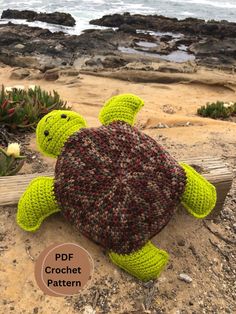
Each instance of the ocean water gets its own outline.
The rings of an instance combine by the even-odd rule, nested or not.
[[[58,11],[71,13],[77,21],[76,27],[72,28],[68,28],[56,26],[52,26],[49,28],[53,31],[63,30],[70,33],[77,34],[81,33],[82,30],[89,28],[94,28],[94,26],[89,25],[89,20],[101,17],[106,14],[119,13],[125,12],[147,14],[158,14],[183,19],[187,17],[192,17],[201,18],[207,20],[211,19],[220,20],[226,20],[236,22],[236,0],[157,0],[114,0],[112,1],[100,0],[22,0],[0,0],[0,13],[5,9],[31,9],[40,12],[49,12]],[[49,27],[44,23],[37,22],[29,24],[44,27]],[[22,23],[22,21],[17,21],[18,23]]]

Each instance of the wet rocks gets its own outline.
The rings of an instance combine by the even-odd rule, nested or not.
[[[26,19],[26,20],[35,18],[37,15],[37,13],[33,11],[29,10],[21,10],[23,11],[16,10],[6,9],[8,10],[3,10],[1,17],[3,19]]]
[[[124,70],[151,71],[166,73],[182,73],[191,74],[197,72],[197,65],[204,65],[210,67],[217,67],[233,70],[236,66],[236,40],[231,34],[227,35],[229,28],[234,33],[236,23],[216,22],[210,24],[212,28],[203,26],[207,22],[196,19],[188,19],[181,21],[160,16],[152,16],[132,15],[126,13],[107,16],[92,22],[101,25],[116,27],[119,29],[90,29],[85,31],[80,35],[69,35],[62,32],[53,33],[49,30],[10,23],[4,25],[0,23],[0,61],[11,66],[18,66],[38,69],[44,72],[53,68],[62,66],[72,66],[79,60],[85,59],[86,63],[84,69],[89,71],[112,70],[120,69]],[[19,12],[25,12],[27,19],[34,19],[32,12],[28,10],[24,11],[6,10],[2,16],[13,16],[18,17]],[[223,39],[219,32],[213,32],[216,28],[222,31],[225,27],[226,31]],[[138,60],[141,65],[136,69],[134,63]],[[210,28],[213,33],[211,35],[207,33]],[[163,60],[163,64],[155,65]],[[192,62],[192,57],[197,59]],[[213,27],[216,23],[217,27]]]
[[[171,52],[182,51],[188,53],[193,52],[197,59],[198,64],[210,67],[219,67],[227,69],[233,69],[236,65],[235,59],[236,49],[236,23],[233,23],[225,21],[209,21],[193,18],[189,18],[182,20],[155,15],[142,15],[138,14],[132,15],[128,13],[122,14],[106,15],[99,19],[90,21],[90,23],[95,25],[111,27],[117,27],[118,31],[123,30],[123,33],[129,33],[135,35],[134,31],[139,34],[143,31],[143,32],[147,37],[150,31],[159,32],[159,44],[158,48],[144,49],[148,52],[166,54]],[[139,47],[133,47],[137,50],[145,50]],[[161,31],[163,35],[160,34]]]
[[[34,11],[28,10],[19,11],[21,10],[15,10],[7,9],[9,10],[4,10],[1,17],[3,19],[25,19],[28,21],[40,21],[52,24],[56,24],[65,26],[69,26],[71,27],[75,25],[76,23],[75,19],[71,16],[71,14],[59,12],[47,13],[38,13]]]
[[[236,35],[236,23],[232,23],[225,21],[217,22],[219,21],[210,21],[206,22],[205,20],[193,18],[187,18],[183,20],[179,20],[176,18],[170,18],[159,15],[142,15],[138,14],[132,15],[128,13],[123,14],[106,15],[99,19],[93,20],[90,23],[90,24],[102,26],[113,27],[119,27],[123,24],[130,25],[136,29],[160,31],[167,32],[171,31],[191,34],[192,35],[202,35],[213,36],[219,38],[226,37],[230,37],[234,38]]]
[[[42,29],[38,27],[30,27],[26,25],[18,25],[11,23],[0,25],[0,44],[1,48],[0,55],[0,61],[11,66],[34,68],[46,71],[48,69],[58,67],[62,65],[73,65],[75,59],[81,55],[108,54],[116,50],[116,44],[112,42],[116,32],[112,30],[96,30],[76,36],[70,36],[62,32],[53,33],[46,29]]]
[[[122,31],[126,33],[136,34],[136,29],[133,27],[127,24],[122,24],[121,26],[120,24],[119,31]]]

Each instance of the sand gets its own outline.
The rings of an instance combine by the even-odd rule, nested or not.
[[[231,291],[232,283],[228,278],[224,268],[230,265],[221,253],[210,243],[209,239],[224,251],[234,250],[209,232],[202,221],[193,219],[183,211],[179,211],[169,225],[153,239],[155,245],[170,252],[171,262],[158,281],[149,285],[144,285],[118,269],[110,263],[101,248],[81,235],[67,224],[59,214],[51,217],[44,222],[40,230],[34,234],[27,233],[19,229],[15,222],[16,206],[0,209],[0,288],[1,294],[0,313],[41,313],[46,314],[63,313],[198,313],[234,313]],[[219,156],[227,162],[231,170],[235,169],[236,126],[235,122],[221,121],[198,117],[196,113],[197,108],[209,102],[220,100],[227,102],[235,101],[235,92],[224,87],[209,86],[201,84],[176,84],[134,83],[80,74],[79,80],[64,79],[58,82],[34,81],[14,81],[9,79],[11,68],[0,68],[0,80],[6,86],[39,84],[44,89],[58,91],[64,100],[87,119],[90,126],[99,126],[98,113],[105,101],[114,95],[121,93],[134,93],[144,100],[145,106],[137,118],[137,126],[162,144],[179,160],[194,156]],[[70,298],[54,298],[44,295],[37,285],[34,278],[34,261],[43,249],[55,242],[68,242],[78,243],[89,251],[94,260],[95,266],[94,276],[89,286],[81,295]],[[220,219],[217,223],[209,222],[213,228],[226,235],[231,234],[232,221]],[[177,276],[181,273],[187,273],[194,281],[190,284],[180,281]],[[50,170],[56,162],[48,158],[42,158]],[[37,151],[34,135],[31,135],[30,149]],[[25,164],[21,172],[26,173],[31,171],[32,165]],[[232,203],[228,204],[227,210],[234,211]],[[169,128],[157,128],[160,123]],[[213,71],[206,71],[205,75],[210,76]],[[231,192],[231,199],[234,195],[235,187]],[[229,75],[232,81],[233,76]],[[175,113],[165,113],[170,111]]]

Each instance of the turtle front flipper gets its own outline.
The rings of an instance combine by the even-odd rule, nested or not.
[[[47,177],[39,177],[32,180],[27,189],[22,196],[18,204],[17,218],[17,222],[20,227],[26,231],[35,231],[38,229],[45,218],[52,214],[60,211],[55,199],[54,190],[54,179]]]
[[[123,121],[131,125],[132,127],[134,124],[136,115],[140,109],[141,109],[144,104],[143,100],[137,96],[136,96],[132,94],[120,94],[122,95],[115,96],[111,98],[111,99],[107,101],[100,112],[99,117],[100,122],[104,125],[107,125],[115,121]]]
[[[114,252],[109,252],[109,256],[113,263],[126,271],[130,274],[139,279],[143,281],[147,281],[155,279],[159,276],[166,265],[169,259],[167,252],[159,249],[155,246],[149,241],[146,245],[137,251],[130,254],[118,254]]]
[[[184,192],[182,196],[181,202],[188,212],[196,218],[204,218],[210,214],[216,204],[217,196],[215,187],[200,174],[196,171],[190,166],[184,163],[179,163],[184,170],[186,175],[187,180]]]

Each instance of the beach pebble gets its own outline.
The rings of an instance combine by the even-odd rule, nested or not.
[[[25,46],[22,44],[18,44],[14,46],[14,48],[19,49],[23,49]]]
[[[184,239],[181,239],[177,241],[178,246],[182,246],[181,247],[185,246],[186,242]]]
[[[192,279],[189,275],[182,273],[180,275],[179,273],[178,279],[187,283],[191,283],[192,281]]]
[[[157,128],[169,128],[168,125],[160,123],[159,122],[157,126],[154,127]]]

